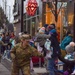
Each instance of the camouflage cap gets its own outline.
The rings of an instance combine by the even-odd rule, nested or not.
[[[31,39],[31,36],[28,34],[24,34],[19,38],[23,40],[27,39]]]

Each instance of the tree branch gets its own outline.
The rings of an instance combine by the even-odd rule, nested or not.
[[[51,11],[55,17],[55,10],[51,10]]]
[[[59,9],[58,14],[58,16],[62,7],[63,3],[62,3]]]

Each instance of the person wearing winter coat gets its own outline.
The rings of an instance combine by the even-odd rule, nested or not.
[[[65,49],[65,48],[72,40],[72,36],[71,32],[67,32],[67,34],[64,38],[60,44],[60,46],[63,58],[66,54]]]
[[[51,29],[49,33],[51,36],[49,39],[51,42],[51,46],[53,49],[53,54],[50,56],[53,58],[48,59],[48,63],[47,68],[49,72],[49,75],[56,75],[55,72],[55,68],[56,70],[55,65],[55,61],[57,60],[58,54],[61,55],[61,53],[58,40],[57,37],[58,36],[55,28]]]
[[[57,57],[57,54],[61,54],[61,52],[58,39],[57,38],[58,35],[57,34],[56,29],[52,29],[50,32],[51,36],[50,38],[51,42],[51,46],[53,47],[53,53],[52,57],[54,58]]]
[[[68,73],[68,75],[70,75],[73,71],[73,69],[75,65],[75,57],[74,46],[70,43],[71,44],[67,45],[65,49],[67,54],[66,55],[63,59],[62,55],[58,55],[59,60],[61,60],[64,64],[64,68],[63,66],[64,73],[69,72]],[[67,72],[65,72],[65,71],[66,71]],[[64,74],[64,75],[65,75],[66,74]]]
[[[5,43],[9,44],[6,46],[6,50],[9,50],[9,45],[10,37],[8,31],[5,35]]]
[[[44,56],[40,53],[34,48],[29,45],[30,35],[26,34],[25,34],[21,36],[20,39],[21,40],[20,43],[16,44],[11,50],[10,53],[12,60],[13,63],[12,68],[11,75],[19,75],[19,70],[21,69],[23,73],[23,75],[30,75],[30,58],[33,56]]]
[[[39,31],[35,36],[35,38],[34,42],[38,42],[41,47],[43,48],[44,56],[46,56],[46,51],[44,45],[46,41],[46,39],[49,39],[51,35],[49,35],[45,34],[45,27],[42,27]]]
[[[1,45],[1,54],[4,54],[5,48],[7,46]],[[5,42],[5,33],[2,33],[2,38],[1,40],[4,44]]]

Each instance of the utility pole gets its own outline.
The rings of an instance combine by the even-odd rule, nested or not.
[[[21,32],[23,32],[23,9],[24,3],[23,5],[23,0],[21,0]]]

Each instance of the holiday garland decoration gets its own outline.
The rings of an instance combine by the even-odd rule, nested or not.
[[[37,9],[38,5],[36,1],[37,0],[29,0],[27,5],[26,10],[27,14],[31,16],[34,16]]]

